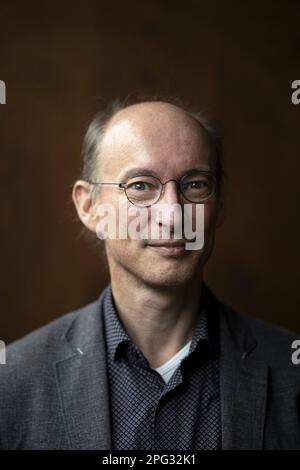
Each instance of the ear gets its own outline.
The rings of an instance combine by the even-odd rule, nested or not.
[[[92,189],[91,185],[87,182],[83,180],[79,180],[74,183],[72,194],[72,198],[77,211],[79,217],[82,223],[92,232],[96,233],[97,217],[96,213],[96,209],[93,203],[92,198]]]

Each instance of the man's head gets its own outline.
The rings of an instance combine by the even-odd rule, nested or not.
[[[153,240],[119,239],[106,239],[105,246],[111,277],[124,275],[133,276],[143,282],[153,286],[178,286],[190,282],[195,276],[200,275],[213,247],[216,227],[221,223],[222,212],[222,167],[219,142],[213,129],[201,115],[193,114],[169,102],[157,101],[146,101],[115,109],[110,115],[102,118],[97,116],[88,129],[83,149],[84,157],[83,179],[76,182],[73,191],[73,199],[80,219],[90,231],[96,232],[99,219],[98,204],[108,203],[117,208],[120,203],[129,208],[132,204],[128,201],[124,192],[115,185],[94,186],[87,181],[125,183],[131,175],[152,175],[164,183],[168,181],[159,202],[170,207],[175,204],[182,205],[188,203],[180,192],[177,184],[174,180],[179,181],[192,170],[207,171],[215,175],[216,186],[214,194],[204,204],[204,245],[201,250],[184,252],[174,256],[162,249],[158,249]],[[156,224],[160,232],[164,229],[162,221],[158,218],[150,222]]]

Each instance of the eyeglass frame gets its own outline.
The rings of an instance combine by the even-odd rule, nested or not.
[[[211,194],[200,202],[191,201],[187,198],[185,196],[182,191],[181,186],[181,181],[186,177],[190,175],[186,174],[182,176],[179,181],[172,179],[167,180],[163,183],[159,178],[153,175],[147,175],[143,174],[139,175],[135,175],[132,179],[134,178],[147,177],[151,177],[159,181],[161,187],[160,194],[157,200],[153,203],[149,205],[138,205],[133,203],[128,197],[126,191],[128,183],[116,182],[96,182],[91,180],[87,180],[88,183],[94,185],[113,185],[118,186],[118,188],[124,191],[127,198],[129,202],[137,207],[146,207],[144,208],[150,207],[158,202],[162,195],[164,191],[164,187],[168,182],[172,181],[176,182],[179,186],[180,193],[183,197],[183,198],[192,203],[196,204],[200,204],[206,201],[214,196],[216,192],[217,185],[217,181],[215,173],[211,171],[205,170],[199,170],[199,174],[209,175],[213,178],[214,184],[213,190]]]

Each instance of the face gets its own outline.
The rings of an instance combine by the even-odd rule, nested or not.
[[[148,103],[133,106],[119,112],[110,123],[102,143],[98,174],[98,181],[107,182],[124,182],[128,180],[127,175],[133,172],[140,175],[151,174],[157,177],[163,182],[170,180],[179,180],[190,171],[198,169],[214,171],[213,162],[210,156],[207,138],[197,123],[182,110],[174,106],[161,103]],[[157,247],[158,240],[116,239],[107,239],[105,242],[107,257],[112,278],[126,274],[152,286],[177,286],[188,283],[194,278],[202,274],[203,267],[209,256],[213,247],[218,209],[218,201],[216,195],[204,203],[204,246],[199,250],[173,250]],[[127,199],[125,193],[116,186],[102,186],[97,197],[96,204],[110,203],[118,209],[120,202],[129,209],[132,205]],[[159,202],[167,208],[175,204],[183,205],[188,202],[182,198],[177,184],[173,181],[168,181]],[[150,209],[146,209],[148,221],[156,226],[160,235],[164,230],[162,220],[154,215],[155,211],[151,213]]]

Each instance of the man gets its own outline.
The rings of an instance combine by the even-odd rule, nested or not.
[[[115,108],[109,115],[97,115],[88,129],[83,148],[84,166],[83,177],[74,184],[73,198],[80,220],[90,232],[104,238],[103,229],[99,230],[101,207],[123,208],[128,212],[138,206],[146,217],[140,219],[140,226],[147,222],[158,231],[159,237],[106,237],[104,242],[111,282],[97,301],[81,309],[66,315],[9,346],[6,366],[1,366],[0,397],[1,449],[159,449],[170,450],[223,449],[300,449],[300,370],[291,361],[293,334],[238,313],[218,300],[203,281],[204,266],[212,251],[216,229],[224,220],[223,173],[219,141],[213,129],[204,118],[169,102],[152,100]],[[204,244],[198,249],[186,249],[187,237],[176,238],[176,208],[191,204],[192,218],[183,220],[197,226],[196,208],[204,207]],[[170,217],[163,218],[155,209],[160,203]],[[120,213],[116,211],[118,228],[122,225]],[[169,230],[169,239],[163,236]]]

